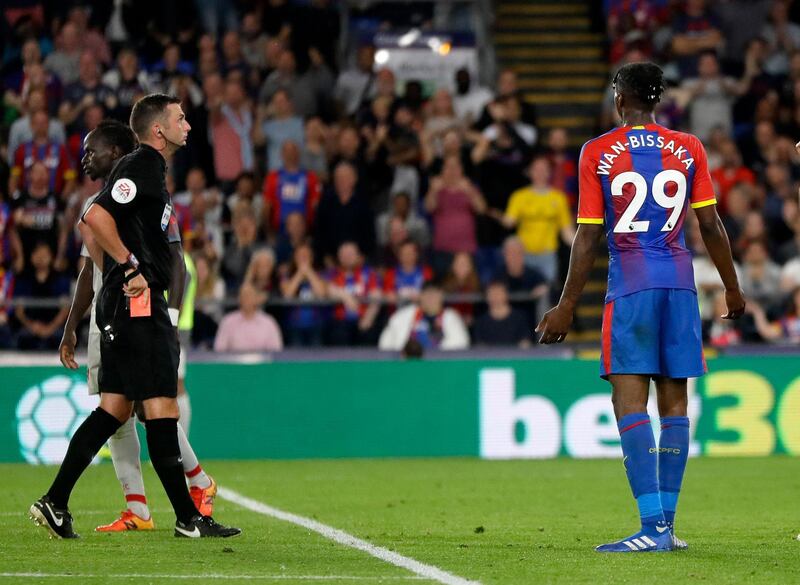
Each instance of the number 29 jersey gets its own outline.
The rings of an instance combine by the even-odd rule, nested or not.
[[[609,266],[606,302],[641,290],[666,288],[695,290],[691,253],[686,246],[683,226],[688,207],[697,208],[716,203],[705,151],[701,142],[693,135],[670,130],[655,123],[642,126],[627,126],[618,128],[587,142],[582,148],[579,166],[579,197],[578,224],[600,224],[605,226],[609,249]]]

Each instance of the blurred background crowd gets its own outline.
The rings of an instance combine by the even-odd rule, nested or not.
[[[58,347],[80,261],[80,233],[74,228],[84,201],[101,187],[82,172],[83,138],[107,116],[126,121],[134,101],[150,91],[179,95],[192,128],[188,144],[169,164],[168,186],[172,191],[193,280],[192,346],[220,351],[269,351],[289,346],[364,345],[418,354],[428,348],[459,349],[475,346],[530,346],[534,341],[533,326],[561,289],[577,203],[578,148],[566,127],[538,124],[536,102],[527,98],[514,68],[499,68],[490,80],[463,66],[433,84],[400,77],[365,34],[342,44],[343,26],[382,30],[385,22],[423,32],[441,17],[432,3],[393,4],[323,0],[162,0],[66,1],[8,0],[3,8],[0,125],[0,348],[44,350]],[[800,159],[794,145],[800,133],[800,4],[784,0],[606,0],[592,24],[603,33],[610,81],[618,64],[649,59],[663,65],[670,85],[656,116],[661,124],[695,133],[705,144],[723,218],[749,302],[748,318],[738,323],[721,321],[722,287],[691,219],[687,227],[708,343],[722,347],[758,340],[800,343],[800,216],[797,197]],[[604,132],[617,123],[610,85],[596,115],[595,132]]]

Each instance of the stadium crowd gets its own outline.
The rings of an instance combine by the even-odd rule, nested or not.
[[[10,0],[3,10],[0,160],[0,348],[47,349],[57,348],[79,262],[81,240],[75,225],[84,201],[101,187],[82,173],[83,138],[107,116],[125,121],[136,98],[155,91],[179,95],[192,128],[188,144],[170,163],[169,179],[184,243],[197,277],[193,345],[220,350],[277,350],[286,346],[369,345],[417,353],[429,347],[529,346],[536,319],[560,288],[558,249],[572,240],[577,194],[577,155],[564,128],[538,129],[535,105],[525,100],[513,70],[501,70],[493,87],[484,87],[464,68],[427,95],[418,81],[399,83],[390,69],[375,68],[375,48],[362,44],[345,63],[338,60],[339,17],[337,3],[327,0],[184,0],[47,3],[35,0]],[[612,65],[650,58],[664,65],[672,84],[657,117],[666,125],[696,133],[706,145],[724,219],[750,303],[751,318],[738,325],[717,319],[721,285],[692,224],[688,231],[710,344],[726,345],[759,339],[800,341],[800,322],[794,303],[800,283],[800,216],[796,194],[800,163],[793,141],[800,136],[800,26],[794,23],[800,7],[778,0],[717,2],[687,1],[607,0],[608,51]],[[597,128],[603,131],[615,123],[611,89]],[[51,299],[48,307],[25,299]]]

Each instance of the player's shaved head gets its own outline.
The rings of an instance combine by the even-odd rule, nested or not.
[[[118,121],[109,119],[101,121],[93,132],[94,136],[109,146],[117,146],[123,155],[131,152],[136,148],[137,142],[136,137],[131,128]]]
[[[628,63],[619,69],[614,78],[613,85],[616,93],[624,99],[626,107],[639,109],[651,112],[660,100],[664,90],[663,72],[659,66],[649,62]]]

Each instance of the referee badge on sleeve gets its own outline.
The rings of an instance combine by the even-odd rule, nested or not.
[[[164,210],[162,214],[161,223],[160,223],[162,231],[166,231],[169,225],[170,220],[172,212],[172,205],[169,203],[167,203],[164,208]]]
[[[111,194],[114,201],[121,204],[126,204],[130,202],[135,198],[137,191],[136,185],[132,180],[125,178],[116,180],[111,190]]]

